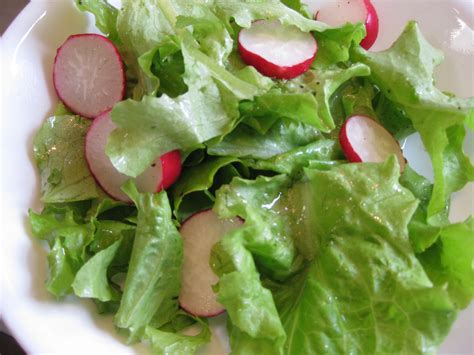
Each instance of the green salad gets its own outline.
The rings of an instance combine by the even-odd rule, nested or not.
[[[59,105],[54,116],[46,119],[34,139],[34,154],[40,175],[43,211],[29,213],[33,236],[49,244],[47,290],[59,299],[69,295],[93,299],[99,313],[113,313],[115,325],[129,343],[146,341],[155,354],[191,354],[212,339],[207,319],[189,313],[179,306],[184,246],[179,230],[183,222],[200,211],[211,209],[222,219],[238,217],[245,223],[223,236],[212,248],[209,263],[220,281],[212,287],[227,315],[227,327],[232,354],[330,354],[435,353],[461,310],[467,307],[474,297],[474,218],[453,224],[449,221],[450,197],[474,179],[474,166],[463,150],[467,129],[474,130],[474,99],[462,99],[436,89],[432,73],[444,55],[428,43],[415,22],[410,22],[390,48],[381,52],[366,51],[359,45],[367,33],[362,23],[331,27],[313,19],[299,0],[266,1],[260,0],[123,0],[120,10],[103,0],[76,0],[77,9],[94,14],[97,28],[117,47],[126,67],[126,99],[115,104],[110,115],[117,127],[107,141],[106,152],[115,169],[131,178],[121,188],[133,203],[117,201],[105,194],[89,170],[84,151],[84,140],[93,121],[75,114],[65,105]],[[238,34],[257,20],[275,20],[313,35],[319,48],[309,70],[291,80],[279,80],[264,75],[241,60],[238,48]],[[340,130],[349,117],[362,114],[377,121],[399,141],[418,133],[431,160],[434,177],[432,181],[416,172],[408,162],[402,170],[396,155],[388,155],[384,162],[349,162],[339,142]],[[141,192],[134,181],[156,158],[176,149],[181,155],[182,173],[173,185],[157,193]],[[194,323],[200,327],[199,335],[187,335],[182,331]]]

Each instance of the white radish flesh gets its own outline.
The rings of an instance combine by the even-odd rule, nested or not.
[[[242,60],[246,63],[255,67],[258,71],[267,76],[282,79],[291,79],[303,73],[308,70],[314,60],[317,50],[317,44],[315,39],[311,33],[307,33],[302,31],[295,26],[287,26],[283,25],[277,20],[260,20],[253,23],[250,28],[241,30],[239,36],[239,50]]]
[[[239,218],[229,219],[221,219],[211,210],[207,210],[194,215],[184,222],[180,230],[184,245],[184,258],[182,270],[182,285],[179,297],[179,302],[181,307],[188,312],[196,316],[209,317],[215,316],[224,312],[223,306],[217,302],[217,297],[211,287],[218,282],[218,277],[214,273],[209,263],[212,248],[224,235],[233,230],[240,227],[244,223]]]
[[[342,127],[339,136],[339,140],[344,153],[349,161],[354,162],[384,162],[390,155],[395,154],[398,160],[400,166],[400,170],[403,171],[406,164],[405,158],[398,142],[384,127],[371,118],[364,116],[357,115],[349,118]]]
[[[56,92],[61,101],[73,112],[87,118],[93,118],[113,107],[114,104],[123,99],[125,92],[125,78],[123,64],[119,52],[112,42],[103,36],[96,34],[71,35],[58,50],[55,59],[53,71],[53,81]]]

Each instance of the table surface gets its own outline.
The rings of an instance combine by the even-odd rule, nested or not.
[[[26,5],[30,0],[1,0],[0,23],[0,34],[3,35],[3,34],[10,24],[18,14]],[[3,332],[4,328],[0,318],[0,355],[21,355],[25,353],[13,338]]]

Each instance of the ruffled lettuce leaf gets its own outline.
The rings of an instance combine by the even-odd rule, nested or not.
[[[353,59],[366,64],[371,68],[371,74],[370,79],[378,86],[386,97],[402,109],[420,135],[425,147],[431,158],[434,174],[434,186],[432,196],[428,208],[428,219],[444,211],[446,202],[452,192],[458,191],[468,182],[474,180],[474,167],[463,151],[462,143],[465,136],[464,124],[469,122],[474,114],[474,99],[460,99],[443,93],[434,86],[433,69],[443,61],[443,54],[431,46],[423,36],[415,22],[409,22],[404,31],[391,48],[382,52],[368,52],[359,47],[353,50]]]
[[[235,180],[218,194],[216,210],[226,217],[233,215],[243,216],[246,221],[243,229],[226,235],[216,248],[217,268],[221,275],[218,291],[219,298],[232,290],[234,303],[222,297],[230,316],[232,349],[262,352],[266,343],[276,353],[322,353],[326,352],[345,353],[403,352],[422,353],[435,350],[447,333],[456,315],[456,310],[446,290],[433,284],[427,276],[410,243],[407,226],[419,203],[414,196],[399,184],[399,166],[392,157],[384,164],[347,164],[324,171],[306,169],[306,177],[300,182],[292,183],[283,177],[246,182]],[[260,255],[235,242],[239,234],[244,232],[249,221],[266,226],[268,233],[264,241],[271,246],[282,236],[293,241],[304,259],[303,270],[283,282],[267,274]],[[254,327],[264,312],[245,313],[240,302],[244,299],[247,310],[260,304],[247,295],[258,286],[240,288],[242,274],[251,275],[254,265],[258,266],[264,277],[263,291],[270,289],[285,331],[286,339],[283,349],[275,344],[278,337],[271,338],[262,331],[256,332]],[[226,254],[221,252],[224,245],[228,248],[230,242],[238,251]],[[246,314],[253,314],[252,326],[242,321]],[[261,195],[273,202],[253,204]],[[273,236],[271,226],[286,221]],[[263,215],[272,215],[272,223],[257,218]],[[255,188],[249,195],[244,187],[251,186]],[[229,275],[235,276],[234,284],[225,278]],[[227,255],[238,255],[237,262]],[[247,253],[254,254],[254,264]],[[279,254],[266,254],[274,257]]]

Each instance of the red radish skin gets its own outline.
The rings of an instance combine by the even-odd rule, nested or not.
[[[107,141],[110,134],[116,127],[115,123],[111,119],[109,110],[95,118],[87,133],[85,141],[85,156],[89,169],[97,182],[106,193],[114,199],[128,203],[132,202],[128,196],[120,188],[130,177],[121,173],[115,168],[105,152]],[[180,175],[181,167],[180,153],[177,151],[172,151],[155,160],[151,166],[135,179],[136,184],[139,191],[152,193],[158,192],[174,183]]]
[[[375,8],[370,0],[328,0],[317,3],[318,9],[315,14],[315,19],[325,23],[333,27],[338,27],[348,23],[352,23],[363,22],[366,29],[366,37],[361,41],[360,45],[367,50],[371,48],[377,38],[379,30],[379,22],[378,15]]]
[[[378,15],[375,8],[370,0],[364,0],[367,10],[367,16],[365,22],[366,32],[366,36],[360,43],[361,47],[367,50],[370,49],[375,42],[378,36],[379,30],[379,20]]]
[[[53,84],[58,97],[72,112],[87,118],[93,118],[110,109],[116,103],[125,97],[126,81],[124,65],[119,52],[113,43],[104,36],[96,34],[79,34],[70,36],[58,50],[55,58],[53,70]]]
[[[284,26],[277,20],[259,20],[254,22],[250,28],[241,30],[239,34],[238,46],[240,55],[242,59],[245,63],[254,67],[263,75],[279,79],[291,79],[304,73],[309,69],[315,58],[318,47],[315,39],[312,34],[303,32],[294,26]]]
[[[398,160],[401,173],[404,170],[406,163],[402,150],[397,140],[380,124],[371,118],[359,115],[355,115],[350,117],[344,124],[341,129],[339,135],[339,141],[346,158],[351,162],[384,162],[390,154],[395,154]]]
[[[181,173],[182,168],[181,161],[181,155],[179,150],[174,150],[162,155],[160,159],[162,167],[163,175],[160,186],[159,185],[159,190],[163,189],[167,189],[176,182],[179,177]]]
[[[215,212],[211,210],[207,210],[195,214],[186,220],[182,225],[180,232],[183,239],[184,253],[184,259],[182,269],[182,285],[179,297],[180,306],[189,313],[196,316],[207,317],[213,317],[223,313],[225,310],[223,306],[217,302],[217,296],[212,289],[212,286],[218,282],[218,276],[214,274],[209,263],[211,251],[212,247],[227,233],[239,227],[244,223],[240,218],[226,219],[220,219]]]

